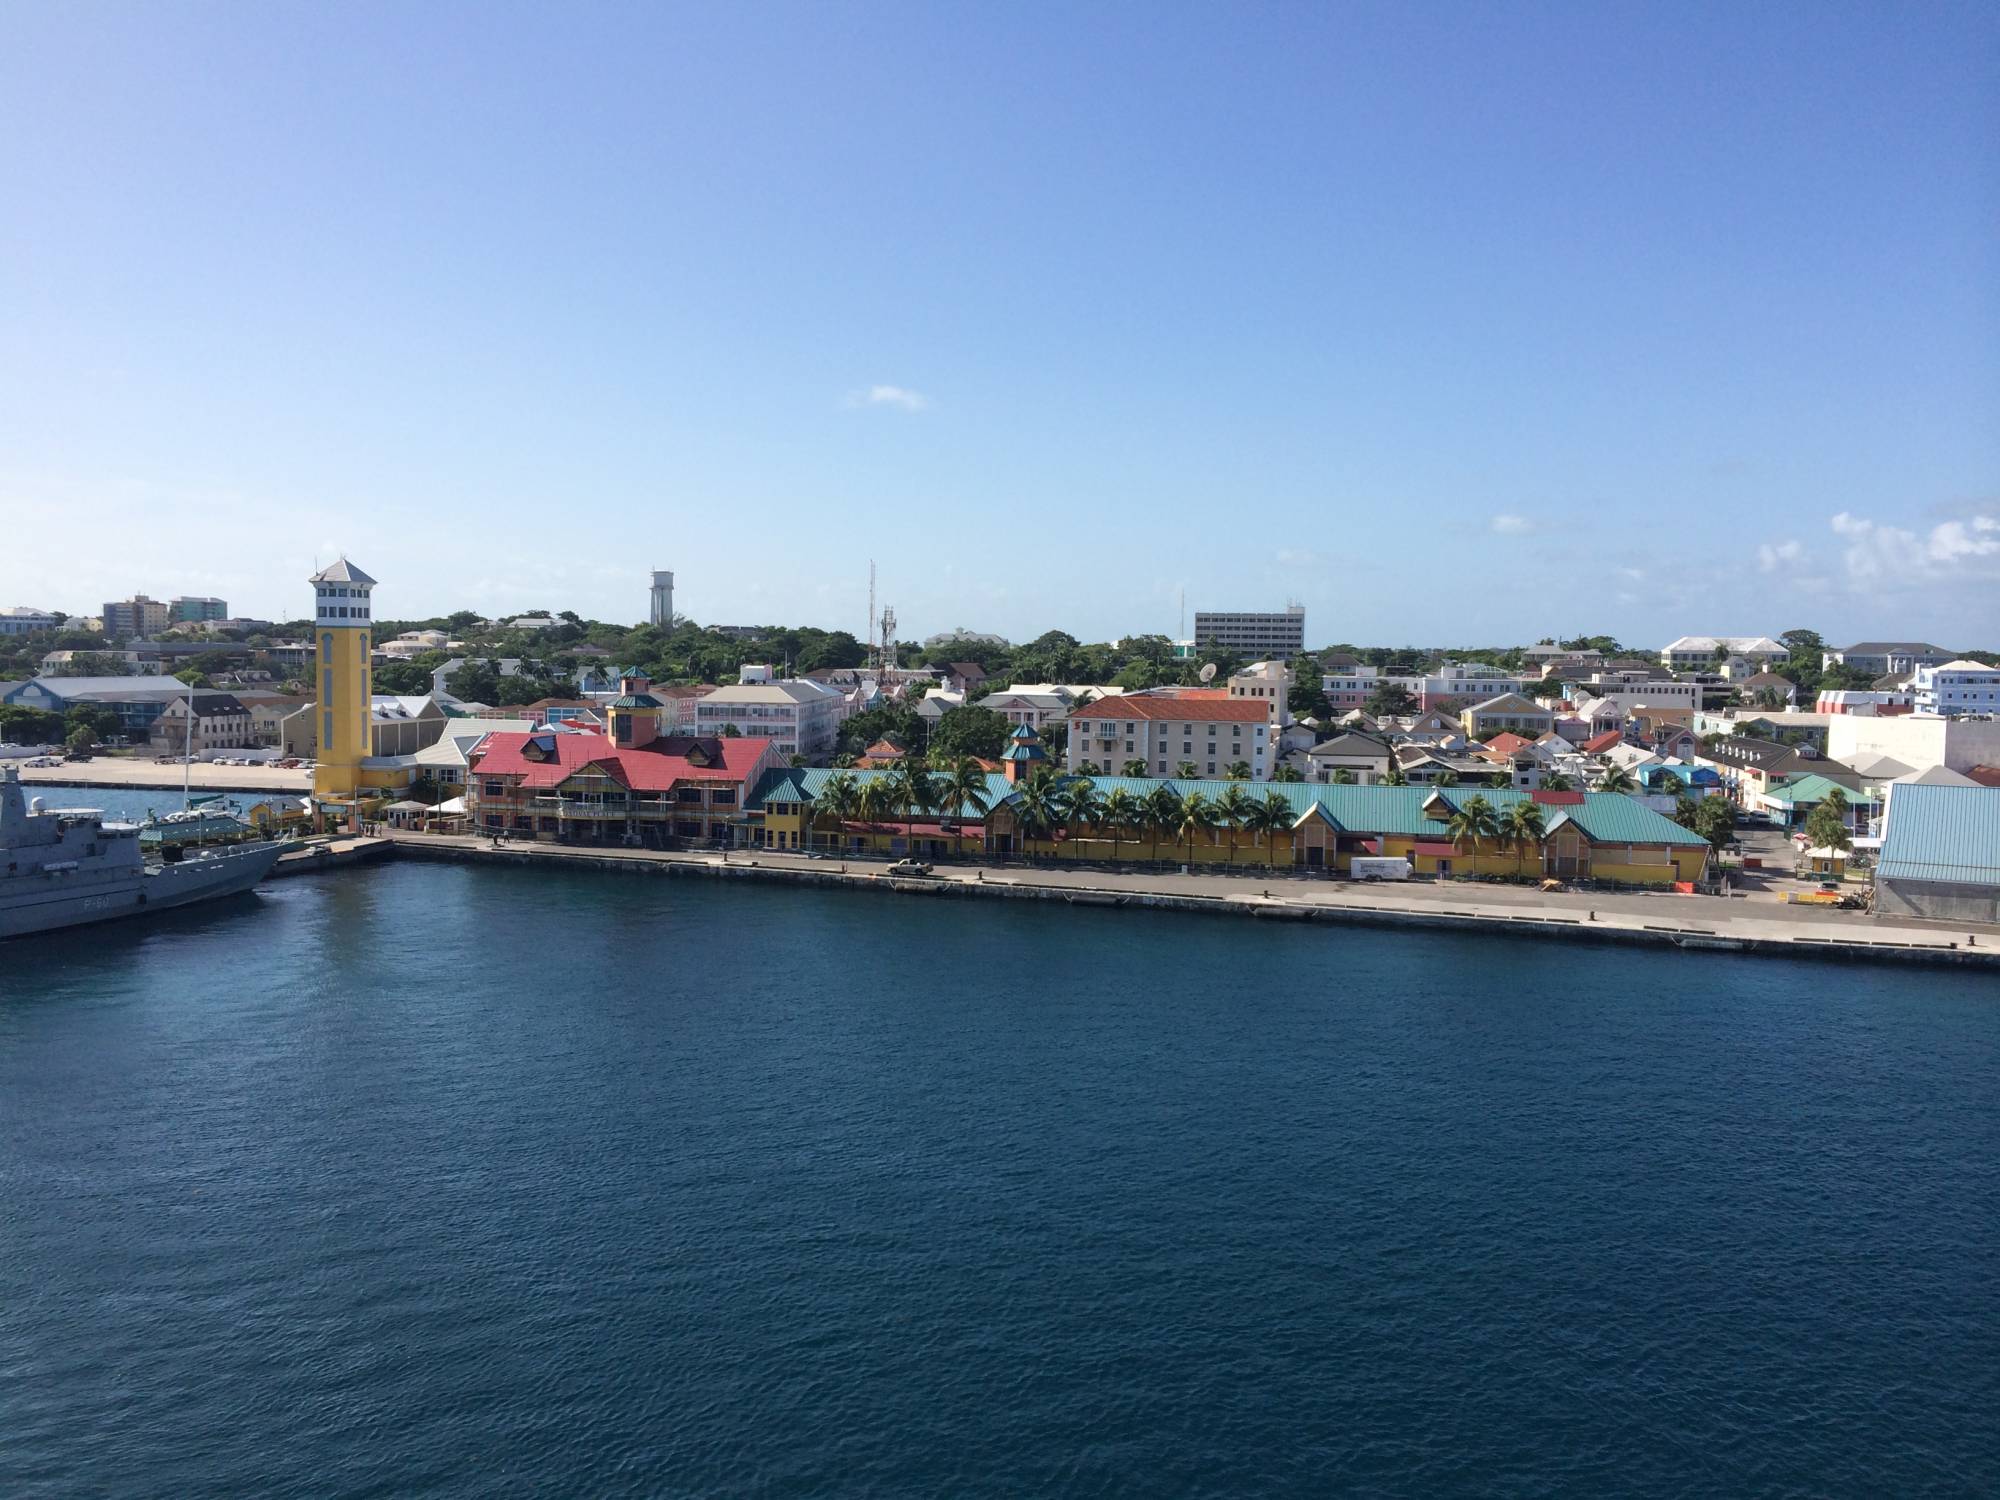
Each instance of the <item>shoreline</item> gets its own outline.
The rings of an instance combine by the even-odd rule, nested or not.
[[[990,872],[983,867],[948,868],[936,877],[888,877],[885,862],[773,859],[764,851],[677,853],[591,849],[531,844],[491,847],[487,839],[392,832],[385,836],[398,858],[530,868],[555,866],[628,874],[736,879],[947,900],[986,897],[1304,922],[1467,932],[1777,957],[1938,964],[2000,970],[2000,931],[1975,947],[1979,933],[1898,925],[1864,930],[1836,921],[1796,921],[1713,910],[1640,912],[1611,908],[1612,894],[1579,906],[1546,902],[1514,907],[1486,903],[1478,886],[1398,900],[1395,887],[1344,882],[1307,886],[1291,894],[1266,893],[1293,882],[1286,876],[1240,892],[1218,889],[1236,878],[1074,874],[1092,876],[1090,883],[1036,878],[1061,872],[1017,866]],[[1172,889],[1167,883],[1202,883],[1207,889]]]

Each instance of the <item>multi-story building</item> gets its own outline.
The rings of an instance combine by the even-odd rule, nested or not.
[[[1240,762],[1250,767],[1250,780],[1268,780],[1274,768],[1273,732],[1267,705],[1255,699],[1225,697],[1175,697],[1134,694],[1105,697],[1071,712],[1065,762],[1073,772],[1088,761],[1110,774],[1123,774],[1127,763],[1142,762],[1152,777],[1174,776],[1183,763],[1193,764],[1196,776],[1226,776],[1231,765]]]
[[[19,635],[42,630],[53,629],[57,623],[56,618],[48,612],[29,607],[17,606],[0,610],[0,636]]]
[[[1945,648],[1924,642],[1864,641],[1847,647],[1823,652],[1822,670],[1838,665],[1868,673],[1872,677],[1892,676],[1904,677],[1924,666],[1941,666],[1953,660],[1953,653]]]
[[[551,731],[493,734],[480,745],[467,772],[468,811],[476,829],[518,838],[607,845],[738,842],[747,792],[764,772],[785,764],[776,738],[656,737],[654,712],[641,705],[618,711],[613,735]],[[620,736],[644,743],[619,745]]]
[[[1964,774],[1987,765],[2000,765],[2000,718],[1901,714],[1900,715],[1835,715],[1827,720],[1827,750],[1832,757],[1878,773],[1884,758],[1898,763],[1888,770],[1891,776],[1919,772],[1938,765]]]
[[[1276,656],[1289,659],[1303,651],[1305,612],[1303,606],[1292,606],[1282,611],[1268,612],[1196,611],[1193,639],[1197,649],[1211,647],[1220,650],[1261,657]]]
[[[1269,711],[1273,731],[1283,730],[1293,722],[1288,700],[1295,675],[1282,661],[1274,660],[1254,663],[1229,678],[1226,686],[1229,698],[1255,700],[1265,704]]]
[[[129,600],[106,602],[102,610],[103,629],[106,635],[116,637],[149,636],[166,629],[169,623],[169,605],[139,593]]]
[[[844,711],[844,696],[839,691],[807,679],[787,679],[722,686],[695,701],[694,726],[699,737],[718,736],[731,727],[740,737],[773,740],[780,756],[822,757],[831,754]]]
[[[223,621],[229,617],[227,602],[218,598],[191,596],[177,596],[168,603],[168,624],[179,624]]]
[[[1783,644],[1768,636],[1683,636],[1661,650],[1662,665],[1675,670],[1690,670],[1708,666],[1732,656],[1741,656],[1755,670],[1761,670],[1788,657],[1790,653]]]
[[[143,739],[168,702],[186,697],[186,685],[174,680],[155,677],[124,676],[118,677],[37,677],[19,685],[5,694],[4,703],[62,713],[73,707],[86,705],[105,708],[116,716],[119,734],[137,739]]]
[[[1433,671],[1416,675],[1384,675],[1380,680],[1403,688],[1415,697],[1421,712],[1442,705],[1470,705],[1503,694],[1525,694],[1529,681],[1509,670],[1482,663],[1446,661]]]
[[[1381,684],[1380,672],[1376,667],[1360,663],[1354,657],[1336,653],[1323,658],[1322,688],[1335,715],[1362,708]]]
[[[149,730],[154,750],[162,754],[177,754],[187,751],[197,756],[216,750],[245,748],[257,743],[250,710],[231,694],[211,692],[186,693],[165,703]]]
[[[1461,721],[1468,739],[1483,740],[1490,734],[1507,731],[1532,739],[1552,731],[1553,715],[1548,709],[1518,693],[1505,693],[1465,709]]]
[[[1918,713],[1944,715],[1981,714],[2000,714],[2000,669],[1976,660],[1958,659],[1941,664],[1917,667],[1912,684],[1914,708]]]

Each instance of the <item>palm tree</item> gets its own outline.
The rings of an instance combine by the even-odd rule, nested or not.
[[[1251,765],[1246,761],[1240,759],[1230,762],[1225,768],[1225,778],[1234,781],[1247,781],[1251,775]]]
[[[861,784],[856,800],[856,815],[869,829],[871,836],[876,825],[891,815],[895,805],[885,776],[874,776]]]
[[[837,829],[854,816],[858,800],[858,791],[854,777],[844,772],[838,772],[826,778],[815,806],[815,827],[823,820],[830,820]],[[842,840],[836,834],[835,847],[839,847]]]
[[[1081,841],[1083,831],[1098,824],[1102,819],[1103,799],[1097,794],[1094,784],[1087,778],[1080,777],[1063,789],[1060,798],[1060,809],[1067,837],[1070,841]]]
[[[1283,795],[1268,791],[1263,799],[1251,803],[1244,820],[1254,839],[1264,838],[1267,857],[1267,870],[1275,867],[1275,834],[1294,825],[1294,816],[1290,804]]]
[[[975,817],[983,823],[990,804],[985,771],[975,758],[961,757],[945,775],[940,789],[943,806],[958,818]]]
[[[1544,775],[1541,782],[1542,789],[1550,791],[1567,791],[1572,789],[1573,785],[1571,778],[1560,772],[1551,772]]]
[[[1504,840],[1515,848],[1517,861],[1517,876],[1523,873],[1523,852],[1528,845],[1539,845],[1547,832],[1541,805],[1525,798],[1512,805],[1508,810],[1502,832]]]
[[[1193,866],[1195,835],[1214,828],[1218,816],[1215,804],[1200,791],[1192,792],[1181,802],[1179,832],[1188,849],[1188,864]]]
[[[1656,794],[1678,798],[1686,792],[1686,783],[1677,775],[1671,771],[1666,771],[1656,781],[1653,789]]]
[[[1103,770],[1094,761],[1086,759],[1080,762],[1077,768],[1077,773],[1082,776],[1093,777],[1103,774]]]
[[[1147,763],[1142,759],[1135,758],[1126,760],[1121,769],[1121,774],[1128,778],[1145,778],[1147,774]]]
[[[1143,815],[1152,834],[1152,860],[1157,863],[1160,834],[1177,827],[1181,812],[1181,800],[1170,785],[1162,782],[1149,791],[1142,801]]]
[[[1013,799],[1016,825],[1020,831],[1023,857],[1032,860],[1031,839],[1049,834],[1059,817],[1052,778],[1031,775],[1027,780],[1017,784]]]
[[[1510,773],[1503,771],[1496,772],[1489,776],[1487,784],[1491,789],[1504,790],[1511,788],[1512,778]]]
[[[1409,784],[1407,775],[1400,764],[1392,763],[1384,774],[1384,784],[1393,787],[1405,787]]]
[[[1302,773],[1296,768],[1287,764],[1279,767],[1274,773],[1271,779],[1276,783],[1296,784],[1305,781]]]
[[[1433,785],[1440,787],[1457,787],[1460,783],[1460,777],[1455,771],[1447,769],[1438,773],[1433,779]]]
[[[1629,793],[1636,790],[1636,783],[1629,772],[1622,766],[1612,764],[1602,773],[1597,788],[1600,792]]]
[[[1245,822],[1253,804],[1240,785],[1232,782],[1213,804],[1218,824],[1227,828],[1229,832],[1228,865],[1233,868],[1237,831]]]
[[[1330,775],[1329,780],[1330,784],[1339,785],[1353,785],[1357,783],[1356,774],[1349,768],[1336,768]]]
[[[1114,849],[1114,863],[1117,862],[1122,837],[1136,828],[1142,816],[1140,801],[1123,787],[1114,789],[1103,798],[1098,814],[1101,826],[1110,834]]]
[[[1481,838],[1498,838],[1500,824],[1492,805],[1483,797],[1474,795],[1464,801],[1447,821],[1446,826],[1455,846],[1462,841],[1470,841],[1472,858],[1476,861]]]
[[[1187,760],[1182,760],[1176,763],[1175,776],[1181,779],[1193,779],[1197,774],[1197,766],[1195,762]]]

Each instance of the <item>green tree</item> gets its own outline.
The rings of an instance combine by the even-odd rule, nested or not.
[[[1032,775],[1026,780],[1016,784],[1012,804],[1016,825],[1020,832],[1021,854],[1032,862],[1031,840],[1048,837],[1061,815],[1056,799],[1052,779]]]
[[[1134,832],[1141,822],[1143,815],[1140,803],[1129,791],[1122,788],[1115,788],[1104,797],[1098,814],[1100,825],[1110,836],[1114,846],[1114,864],[1118,858],[1120,843],[1125,836]]]
[[[1391,762],[1384,775],[1384,784],[1393,787],[1405,787],[1409,785],[1407,774],[1399,763]]]
[[[1523,799],[1514,803],[1507,811],[1502,831],[1503,841],[1515,849],[1516,855],[1516,873],[1518,878],[1524,871],[1524,858],[1527,847],[1539,847],[1546,835],[1546,826],[1542,806],[1529,799]]]
[[[1176,763],[1175,774],[1179,779],[1192,779],[1196,777],[1198,768],[1195,762],[1188,760],[1181,760]]]
[[[1447,769],[1438,773],[1433,779],[1433,785],[1443,788],[1450,788],[1460,786],[1460,778],[1457,772]]]
[[[1603,792],[1628,794],[1637,790],[1637,784],[1629,772],[1623,766],[1612,764],[1607,766],[1599,778],[1597,790]]]
[[[66,733],[62,715],[51,711],[16,705],[0,705],[0,741],[25,745],[55,744],[61,741]]]
[[[1345,767],[1332,770],[1328,783],[1336,785],[1357,785],[1357,778],[1354,771]]]
[[[1398,716],[1415,712],[1418,706],[1416,698],[1405,688],[1396,683],[1384,682],[1374,690],[1366,701],[1365,710],[1371,717]]]
[[[1510,772],[1500,771],[1491,774],[1487,779],[1487,784],[1490,789],[1499,790],[1508,790],[1512,784],[1512,778]]]
[[[88,727],[78,726],[70,731],[66,740],[66,748],[73,754],[87,754],[93,750],[97,743],[97,737]]]
[[[1735,841],[1734,811],[1726,796],[1712,795],[1699,799],[1693,830],[1706,839],[1717,853]]]
[[[1843,816],[1844,796],[1837,805],[1834,795],[1830,796],[1813,808],[1806,821],[1804,829],[1810,847],[1844,851],[1850,848],[1852,841]]]
[[[1272,781],[1276,783],[1296,784],[1303,782],[1304,778],[1301,772],[1293,766],[1288,764],[1281,764],[1273,774]]]
[[[1128,778],[1145,778],[1148,774],[1148,768],[1146,762],[1142,759],[1134,758],[1126,760],[1121,769],[1121,774]]]
[[[1230,762],[1225,768],[1225,778],[1231,781],[1248,781],[1253,771],[1248,761],[1240,760]]]
[[[1253,806],[1252,800],[1238,783],[1242,778],[1234,778],[1214,802],[1217,825],[1228,829],[1229,839],[1227,862],[1232,869],[1237,843],[1236,832],[1244,826]]]
[[[1570,777],[1560,772],[1549,772],[1542,777],[1542,789],[1549,791],[1567,791],[1573,789],[1573,783]]]
[[[1180,840],[1186,844],[1188,852],[1188,865],[1193,866],[1196,835],[1214,828],[1218,817],[1216,807],[1205,794],[1194,790],[1181,801],[1179,828]]]
[[[983,821],[990,805],[986,772],[976,759],[963,757],[947,771],[941,790],[945,806],[952,817],[973,817]]]
[[[77,704],[69,708],[62,717],[67,736],[72,736],[79,728],[90,732],[93,744],[114,738],[121,728],[115,712],[99,704]]]
[[[1162,833],[1177,828],[1181,812],[1181,800],[1169,784],[1160,781],[1143,798],[1144,815],[1147,826],[1152,835],[1152,855],[1154,864],[1158,862],[1159,841]]]
[[[837,850],[844,841],[841,835],[842,825],[856,816],[861,798],[854,776],[837,772],[826,779],[813,806],[813,825],[816,830],[830,825],[834,831],[833,844]]]
[[[1273,791],[1251,804],[1244,818],[1244,826],[1252,833],[1253,843],[1262,841],[1267,855],[1267,871],[1275,868],[1275,838],[1278,832],[1291,828],[1296,821],[1289,802],[1282,794]]]
[[[1103,802],[1091,779],[1079,777],[1065,785],[1060,792],[1059,806],[1067,838],[1073,841],[1081,840],[1087,830],[1098,825],[1102,817]]]
[[[1493,806],[1483,797],[1474,794],[1459,805],[1445,824],[1455,846],[1469,842],[1471,856],[1476,860],[1481,840],[1497,838],[1501,829]]]
[[[1685,794],[1686,784],[1678,775],[1671,771],[1666,771],[1655,780],[1653,791],[1658,795],[1680,798]]]
[[[992,710],[975,706],[960,706],[949,709],[942,714],[930,736],[929,746],[955,760],[965,756],[976,756],[986,759],[997,759],[1003,752],[1013,727],[1004,716]]]
[[[1076,769],[1078,775],[1089,777],[1096,777],[1105,774],[1104,769],[1092,760],[1086,759],[1079,763]]]

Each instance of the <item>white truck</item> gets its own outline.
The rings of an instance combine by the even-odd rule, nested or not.
[[[1404,858],[1356,856],[1350,862],[1350,878],[1359,881],[1370,881],[1381,880],[1404,881],[1411,877],[1412,869],[1410,862]]]

